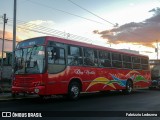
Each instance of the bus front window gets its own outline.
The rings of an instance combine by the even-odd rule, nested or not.
[[[28,74],[42,73],[44,70],[44,63],[45,65],[44,59],[45,61],[44,56],[45,56],[44,47],[42,46],[33,46],[33,47],[21,49],[15,51],[15,59],[16,63],[15,68],[15,74],[26,74],[30,73]]]

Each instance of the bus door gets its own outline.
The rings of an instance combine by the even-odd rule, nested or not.
[[[47,86],[47,90],[48,92],[46,93],[53,94],[59,94],[63,91],[62,86],[63,86],[62,83],[63,83],[62,80],[64,79],[64,75],[61,75],[64,73],[62,73],[66,67],[65,51],[65,49],[60,47],[54,46],[49,46],[47,49],[48,65],[47,69],[48,73],[48,82],[46,88]]]

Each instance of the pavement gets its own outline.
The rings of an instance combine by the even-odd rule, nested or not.
[[[12,97],[11,89],[11,85],[10,82],[9,82],[5,80],[3,80],[3,83],[1,80],[0,85],[0,101],[5,101],[10,100],[21,99],[33,97],[35,97],[35,95],[29,95],[27,94],[23,95],[25,94],[20,94],[15,97]]]
[[[13,99],[11,93],[7,93],[1,92],[0,95],[0,101],[4,100],[8,100]]]
[[[11,92],[1,92],[0,95],[0,101],[14,100],[19,99],[32,98],[34,98],[38,96],[36,95],[30,95],[26,94],[28,95],[22,94],[15,96],[17,97],[12,97],[12,96]]]

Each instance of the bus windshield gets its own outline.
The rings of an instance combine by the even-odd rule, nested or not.
[[[15,51],[15,74],[29,74],[42,73],[44,71],[45,61],[45,57],[44,59],[45,55],[44,46],[35,46],[34,44],[34,46],[27,48],[22,48]]]

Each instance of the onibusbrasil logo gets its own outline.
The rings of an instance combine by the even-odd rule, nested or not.
[[[31,112],[2,112],[2,116],[0,117],[42,117],[42,113],[39,113],[35,112],[37,113],[33,112],[35,113]]]

